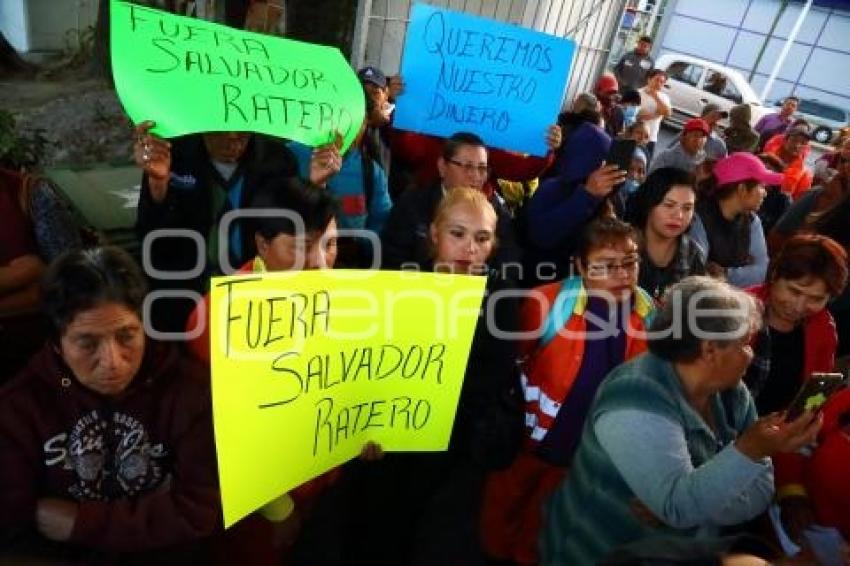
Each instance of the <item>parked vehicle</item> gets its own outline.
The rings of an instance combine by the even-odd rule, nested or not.
[[[816,99],[800,99],[797,114],[811,123],[813,127],[812,135],[815,140],[824,144],[829,143],[843,127],[850,125],[850,111],[835,105],[820,101]],[[775,101],[775,106],[781,106],[783,99]]]
[[[665,53],[656,60],[656,67],[666,70],[668,79],[665,89],[672,102],[673,115],[667,121],[679,126],[689,119],[700,115],[703,107],[709,103],[716,103],[723,111],[729,111],[735,105],[746,103],[752,106],[753,125],[762,116],[773,111],[763,105],[761,100],[747,80],[737,71],[710,61],[686,55],[673,53]],[[721,121],[720,126],[728,125],[726,121]]]

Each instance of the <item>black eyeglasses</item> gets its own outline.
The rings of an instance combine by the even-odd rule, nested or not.
[[[613,276],[616,272],[620,271],[627,275],[633,275],[637,270],[640,264],[640,257],[638,255],[625,257],[620,263],[613,262],[588,263],[587,268],[588,276],[592,278],[608,278]]]
[[[486,164],[482,164],[464,163],[453,159],[449,159],[446,161],[452,164],[463,169],[467,173],[471,173],[476,172],[480,175],[485,176],[489,175],[490,167]]]

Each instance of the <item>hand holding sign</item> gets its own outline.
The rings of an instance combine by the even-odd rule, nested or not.
[[[371,462],[380,460],[384,457],[384,452],[382,448],[379,444],[370,441],[366,443],[361,451],[359,458],[364,461]]]
[[[154,202],[161,202],[166,198],[171,167],[171,144],[167,141],[148,133],[156,124],[151,121],[145,121],[134,128],[134,159],[136,163],[148,176],[148,186]]]
[[[331,178],[339,172],[342,166],[342,158],[340,154],[340,148],[343,142],[341,135],[336,132],[334,141],[330,143],[317,147],[311,154],[310,167],[310,182],[316,185],[324,187]]]
[[[202,132],[257,132],[292,139],[311,146],[321,145],[335,130],[342,133],[346,149],[355,139],[366,112],[363,91],[356,76],[338,49],[237,30],[201,20],[180,16],[119,0],[111,0],[111,53],[116,90],[128,114],[136,123],[153,118],[157,122],[153,133],[166,137]]]
[[[560,148],[562,141],[562,130],[560,126],[556,124],[549,126],[547,131],[546,140],[546,144],[550,151],[555,151]]]

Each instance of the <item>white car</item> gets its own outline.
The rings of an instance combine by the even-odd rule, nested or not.
[[[841,107],[814,99],[800,99],[795,117],[804,118],[811,123],[813,128],[812,136],[815,141],[825,144],[829,143],[840,130],[850,124],[850,111]],[[783,99],[775,101],[774,106],[781,107]]]
[[[735,105],[746,103],[752,105],[752,124],[756,123],[761,117],[775,110],[763,106],[761,100],[747,80],[737,71],[713,62],[682,54],[665,53],[656,60],[656,68],[664,69],[668,77],[665,91],[671,99],[673,114],[667,121],[679,125],[691,118],[700,116],[703,107],[709,103],[714,103],[727,112]],[[723,126],[728,125],[728,120],[719,123]]]

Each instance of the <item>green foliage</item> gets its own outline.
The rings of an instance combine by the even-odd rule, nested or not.
[[[89,63],[93,55],[95,42],[95,30],[94,26],[89,26],[82,30],[71,29],[66,32],[65,43],[64,58],[69,65],[73,67],[78,67]]]
[[[24,169],[36,169],[51,142],[46,138],[44,129],[35,129],[23,132],[18,131],[14,116],[8,111],[0,110],[0,165],[17,170]]]
[[[66,31],[64,38],[64,47],[60,55],[54,60],[42,67],[39,76],[43,78],[53,78],[65,76],[89,65],[94,57],[96,36],[94,26],[89,26],[82,30],[72,29]]]

